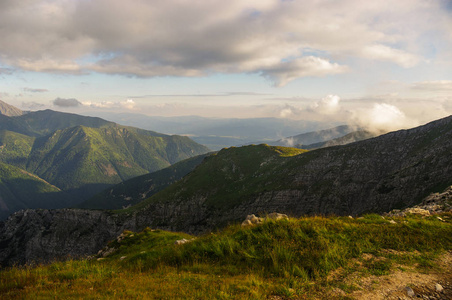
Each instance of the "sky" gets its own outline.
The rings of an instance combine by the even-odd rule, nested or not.
[[[220,118],[244,118],[273,117],[304,120],[337,121],[390,129],[407,128],[452,114],[452,0],[385,0],[373,1],[351,0],[133,0],[1,0],[0,8],[0,99],[24,110],[52,109],[77,113],[101,111],[137,113],[164,116],[196,115]]]

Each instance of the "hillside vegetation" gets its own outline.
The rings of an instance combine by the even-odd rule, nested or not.
[[[377,132],[371,132],[363,130],[359,131],[355,131],[347,134],[338,138],[332,139],[327,141],[305,145],[298,145],[296,146],[304,149],[311,150],[321,148],[336,146],[340,145],[344,145],[355,142],[364,140],[375,137],[384,133],[383,131]]]
[[[0,161],[10,164],[14,165],[21,168],[26,168],[27,161],[32,149],[35,139],[34,137],[29,136],[14,132],[6,130],[0,130]]]
[[[63,192],[58,188],[54,186],[34,175],[14,166],[6,164],[0,162],[0,220],[6,218],[11,212],[29,208],[60,208],[70,204],[74,199],[69,195]]]
[[[417,293],[421,286],[414,286],[410,274],[430,273],[430,277],[445,285],[452,271],[449,265],[442,265],[439,260],[452,249],[452,213],[441,214],[442,221],[435,216],[424,218],[413,216],[385,219],[378,215],[369,215],[356,219],[345,217],[314,217],[274,221],[269,220],[260,225],[245,227],[234,225],[220,231],[195,238],[186,234],[147,229],[138,233],[127,231],[110,243],[102,253],[92,259],[72,260],[33,267],[9,268],[0,272],[0,296],[7,298],[102,298],[201,299],[354,299],[356,295],[367,293],[375,299],[380,299],[376,290],[396,272],[403,273],[406,280],[383,292],[401,294],[406,286],[411,286]],[[174,241],[186,238],[189,242],[182,245],[175,245]],[[447,296],[451,291],[446,288],[441,295]],[[374,283],[370,288],[366,283],[370,278]]]
[[[147,198],[153,195],[179,180],[189,173],[205,159],[209,154],[203,154],[181,161],[161,170],[133,178],[122,182],[110,188],[105,190],[77,206],[80,208],[95,209],[119,209],[137,204]]]
[[[173,137],[156,134],[152,135],[144,131],[140,132],[136,129],[118,126],[103,128],[92,128],[81,126],[55,131],[52,135],[36,139],[32,150],[29,156],[26,169],[63,189],[70,189],[79,188],[85,185],[104,184],[114,184],[124,180],[161,169],[180,160],[191,157],[195,153],[205,152],[205,148],[184,137]]]
[[[131,127],[122,126],[102,119],[52,111],[45,110],[18,115],[13,117],[0,114],[0,162],[20,168],[25,172],[33,174],[70,195],[71,202],[67,202],[67,197],[63,193],[60,197],[62,205],[56,205],[52,208],[76,205],[108,187],[128,179],[162,169],[182,160],[208,152],[207,148],[185,137],[167,135]],[[35,207],[48,208],[48,205],[37,206],[11,205],[17,198],[7,193],[2,195],[3,201],[9,203],[8,207],[30,208]],[[32,199],[26,202],[39,203],[40,196],[34,197],[33,190],[31,185],[28,194]],[[11,214],[15,209],[5,209]],[[10,176],[4,172],[4,177]],[[26,185],[22,186],[27,189]]]
[[[267,191],[278,188],[278,184],[285,179],[279,176],[275,173],[275,169],[282,165],[286,159],[306,152],[306,150],[294,148],[275,146],[262,145],[255,145],[223,149],[217,153],[206,158],[202,164],[198,166],[195,170],[182,180],[162,191],[162,192],[132,208],[134,211],[146,206],[149,202],[156,201],[173,201],[177,198],[183,198],[188,199],[197,195],[203,195],[208,196],[207,205],[224,210],[228,209],[238,204],[245,199],[258,193]]]

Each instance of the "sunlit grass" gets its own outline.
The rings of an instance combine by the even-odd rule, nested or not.
[[[361,219],[352,219],[340,217],[315,217],[265,222],[261,225],[243,228],[238,225],[230,226],[223,231],[202,236],[182,245],[175,245],[173,241],[184,238],[189,239],[194,238],[186,234],[147,229],[140,233],[126,232],[124,240],[111,242],[109,246],[118,250],[102,260],[73,260],[32,267],[19,267],[6,269],[0,272],[0,298],[95,298],[206,299],[262,299],[274,294],[286,298],[307,298],[321,295],[333,285],[347,291],[356,290],[355,286],[327,279],[331,272],[341,270],[343,276],[358,272],[362,276],[390,274],[394,268],[404,271],[404,265],[423,271],[436,267],[435,259],[443,252],[452,250],[452,214],[444,214],[445,223],[433,217],[424,219],[416,217],[394,218],[398,224],[392,224],[380,216],[368,215]]]

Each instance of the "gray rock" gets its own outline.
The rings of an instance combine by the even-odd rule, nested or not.
[[[435,286],[435,290],[440,293],[444,290],[442,286],[441,285],[437,283]]]
[[[408,296],[410,297],[414,297],[415,295],[415,294],[411,287],[407,287],[405,288]]]
[[[275,220],[288,219],[288,216],[286,214],[276,213],[278,212],[274,212],[269,214],[266,216],[266,220],[267,219]]]
[[[190,240],[188,240],[184,238],[180,240],[177,240],[173,243],[176,245],[181,245],[186,243]]]
[[[177,245],[181,245],[187,243],[188,243],[194,240],[195,239],[189,239],[189,240],[184,238],[180,240],[176,240],[174,244]]]
[[[254,214],[250,214],[252,215],[248,215],[244,221],[243,221],[241,225],[242,227],[246,226],[259,224],[263,222],[263,219],[261,218],[256,217]]]

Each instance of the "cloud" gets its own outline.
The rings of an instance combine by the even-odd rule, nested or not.
[[[339,103],[340,101],[340,97],[336,95],[328,95],[321,100],[317,102],[315,102],[310,106],[310,110],[317,113],[324,115],[331,115],[339,112],[341,108]]]
[[[291,61],[278,64],[274,66],[267,68],[261,72],[263,76],[268,78],[274,82],[275,86],[281,87],[295,79],[303,77],[322,77],[328,75],[338,74],[346,72],[349,69],[345,66],[342,66],[336,63],[331,63],[327,60],[312,56],[308,56]]]
[[[77,62],[67,60],[45,59],[39,59],[35,60],[27,59],[20,59],[15,63],[19,68],[30,71],[41,72],[55,73],[78,74],[82,74],[88,72],[83,70],[82,70],[81,66],[76,63]]]
[[[250,92],[226,92],[224,93],[216,93],[202,94],[198,93],[194,94],[158,94],[138,95],[134,95],[130,97],[133,98],[145,98],[156,97],[160,98],[165,97],[169,97],[173,98],[178,97],[190,97],[202,98],[206,97],[210,98],[217,97],[224,97],[245,96],[268,96],[273,94],[264,93]]]
[[[351,57],[365,63],[369,60],[386,61],[405,67],[411,67],[422,61],[422,49],[432,44],[431,40],[423,41],[422,37],[430,37],[432,32],[447,44],[452,37],[448,26],[450,17],[438,1],[411,0],[407,1],[395,1],[383,0],[370,4],[366,1],[354,0],[345,0],[339,5],[333,1],[285,1],[275,0],[243,1],[239,0],[223,1],[218,0],[206,1],[135,1],[131,3],[118,0],[75,1],[71,0],[37,0],[9,1],[0,2],[0,38],[8,43],[0,43],[0,63],[11,68],[40,72],[80,74],[91,72],[143,77],[164,76],[204,76],[214,73],[249,73],[260,74],[274,82],[278,86],[282,86],[297,78],[340,74],[346,71]]]
[[[63,98],[56,98],[53,102],[52,101],[53,105],[61,107],[76,107],[81,105],[82,103],[76,99],[74,98],[65,99]]]
[[[287,104],[281,108],[280,109],[278,115],[279,117],[284,118],[290,118],[295,117],[301,113],[303,109]]]
[[[383,45],[371,45],[363,48],[363,55],[371,59],[382,61],[387,61],[395,63],[405,68],[415,67],[414,66],[419,63],[420,57],[402,50],[391,48],[387,46]]]
[[[10,68],[0,68],[0,74],[10,75],[14,73],[14,69]]]
[[[125,108],[129,109],[133,109],[135,106],[135,101],[132,99],[127,99],[126,101],[122,102],[120,102],[120,105]]]
[[[410,128],[419,125],[418,122],[409,118],[397,107],[393,105],[385,103],[375,103],[371,109],[365,109],[357,110],[353,112],[354,116],[352,119],[353,124],[366,129],[370,131],[379,132],[383,131],[385,132],[397,130],[404,128]]]
[[[131,110],[135,108],[136,102],[132,99],[126,99],[128,100],[115,102],[111,101],[105,101],[99,102],[85,101],[81,103],[83,106],[87,106],[93,108],[102,109],[123,108]]]
[[[37,88],[30,88],[26,87],[22,89],[26,92],[37,93],[49,92],[48,91],[47,89]]]
[[[432,91],[451,91],[452,89],[452,81],[450,80],[441,80],[437,81],[426,81],[414,83],[411,88],[415,90]]]

